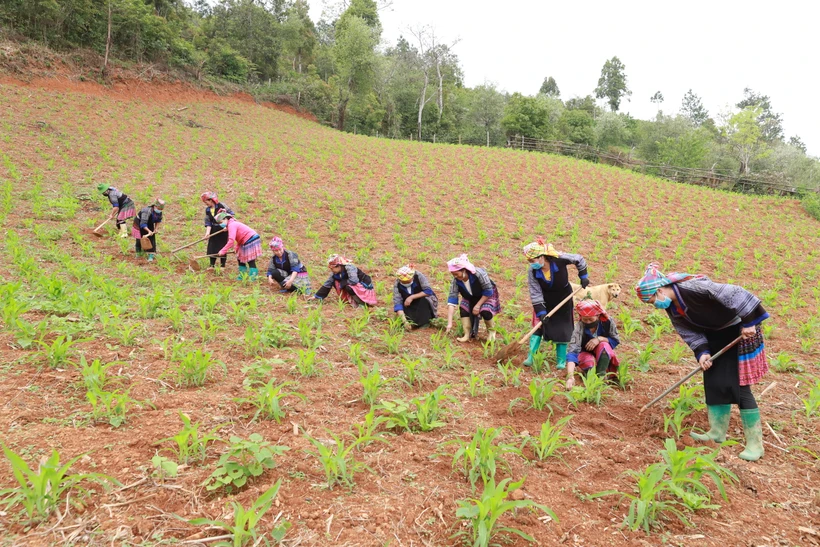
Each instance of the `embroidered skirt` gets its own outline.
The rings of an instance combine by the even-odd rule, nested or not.
[[[135,216],[136,212],[134,201],[128,200],[119,211],[116,219],[119,223]]]
[[[359,304],[351,297],[354,296],[364,304],[373,306],[377,304],[377,298],[376,293],[373,287],[367,288],[361,283],[353,285],[349,285],[342,287],[339,281],[335,281],[335,287],[339,296],[342,300],[355,305]]]
[[[738,363],[739,383],[742,387],[757,383],[769,369],[769,367],[765,353],[764,343],[760,324],[756,325],[756,334],[754,338],[747,340],[741,340],[738,346]]]
[[[238,247],[237,254],[237,260],[241,263],[247,263],[252,260],[255,260],[262,255],[262,251],[261,238],[257,235],[246,243]]]
[[[502,309],[499,292],[496,285],[493,283],[492,295],[481,305],[480,312],[488,312],[495,316],[499,314]],[[468,314],[464,317],[472,315],[472,309],[481,297],[481,294],[474,294],[473,299],[469,300],[462,298],[460,302],[460,312]]]
[[[617,355],[608,342],[601,342],[595,348],[593,352],[583,351],[578,355],[578,365],[581,370],[587,370],[595,366],[603,352],[606,351],[609,356],[610,360],[609,366],[606,372],[616,372],[619,365],[619,360]]]

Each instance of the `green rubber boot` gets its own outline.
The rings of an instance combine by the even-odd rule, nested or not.
[[[249,277],[250,281],[256,281],[258,277],[258,268],[249,268]]]
[[[739,455],[740,458],[748,461],[758,461],[764,454],[764,449],[762,435],[762,424],[759,409],[741,409],[740,413],[746,441],[745,449]]]
[[[559,370],[563,370],[566,368],[567,356],[567,343],[555,343],[556,353],[556,368]]]
[[[524,360],[523,365],[530,368],[533,364],[534,357],[538,350],[541,344],[542,340],[542,335],[534,335],[530,337],[529,344],[529,352],[528,357]]]
[[[248,271],[248,267],[245,265],[240,265],[238,268],[239,274],[237,278],[237,280],[243,280],[247,277]]]
[[[725,441],[730,421],[731,405],[727,404],[723,405],[711,405],[707,406],[708,419],[710,426],[710,430],[704,434],[692,432],[689,435],[694,439],[702,442],[711,441],[721,443]]]

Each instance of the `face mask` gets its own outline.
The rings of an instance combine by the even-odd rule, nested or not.
[[[218,225],[222,228],[225,228],[227,225],[227,223],[225,222],[221,223]]]
[[[666,297],[659,294],[656,294],[654,305],[657,309],[667,309],[672,304],[672,300]]]
[[[543,265],[542,264],[538,262],[533,262],[535,263],[530,263],[530,266],[532,270],[538,270],[542,269]]]
[[[400,282],[401,286],[402,286],[408,290],[412,288],[412,282],[407,284],[403,283]]]

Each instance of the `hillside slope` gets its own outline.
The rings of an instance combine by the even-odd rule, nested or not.
[[[3,189],[3,321],[0,378],[0,423],[6,444],[31,462],[57,448],[64,460],[87,453],[73,469],[106,473],[132,488],[94,496],[72,511],[72,529],[56,531],[57,516],[29,531],[11,509],[0,521],[5,543],[50,544],[72,533],[79,543],[156,545],[200,530],[170,516],[221,518],[225,500],[202,489],[225,445],[214,443],[203,465],[192,465],[164,482],[152,475],[156,443],[180,431],[180,411],[225,438],[256,433],[291,450],[276,458],[277,465],[231,497],[246,506],[280,478],[283,482],[277,504],[263,520],[267,530],[276,516],[293,524],[285,542],[294,545],[455,545],[457,500],[472,497],[471,486],[451,464],[449,440],[471,438],[477,427],[501,428],[500,439],[520,446],[522,432],[536,435],[550,412],[509,406],[518,397],[529,399],[530,370],[520,372],[520,385],[490,362],[479,344],[460,345],[429,330],[393,336],[383,313],[339,308],[333,298],[321,307],[234,280],[235,264],[222,276],[188,273],[185,259],[205,249],[198,245],[174,259],[166,251],[202,236],[200,192],[211,189],[266,240],[279,234],[308,266],[315,287],[325,279],[327,254],[343,252],[374,277],[382,309],[391,311],[392,271],[410,261],[429,276],[443,306],[450,280],[444,261],[463,252],[490,272],[499,287],[504,310],[500,325],[507,339],[529,328],[530,312],[521,247],[541,233],[559,249],[585,255],[593,283],[618,282],[625,289],[610,311],[620,324],[633,323],[619,351],[631,366],[635,381],[625,390],[610,389],[602,406],[570,405],[560,393],[552,401],[552,421],[573,415],[564,433],[581,443],[564,450],[564,459],[532,464],[510,453],[498,476],[525,479],[524,495],[555,510],[559,522],[545,522],[523,511],[502,520],[548,545],[659,545],[795,545],[805,541],[799,526],[818,528],[818,459],[801,449],[781,450],[768,444],[765,458],[755,465],[737,459],[741,446],[723,447],[719,461],[737,475],[720,510],[692,513],[692,529],[673,519],[651,535],[619,529],[627,505],[616,506],[617,497],[589,500],[587,495],[613,488],[630,493],[633,482],[621,473],[659,461],[664,437],[661,405],[639,417],[636,410],[692,366],[690,354],[651,309],[637,301],[631,288],[651,259],[667,270],[702,272],[719,281],[737,281],[761,296],[773,316],[766,349],[778,365],[754,391],[778,383],[760,402],[763,415],[780,438],[766,430],[766,440],[779,446],[800,445],[818,453],[817,418],[807,419],[801,401],[816,370],[817,295],[820,290],[820,230],[795,201],[749,197],[676,184],[567,158],[513,151],[383,140],[341,133],[248,101],[156,92],[148,100],[89,88],[82,91],[0,84],[0,183]],[[357,474],[355,488],[323,489],[324,473],[303,433],[325,440],[363,422],[368,411],[350,347],[360,348],[364,373],[378,366],[383,377],[397,379],[383,388],[382,399],[413,398],[449,383],[446,424],[430,432],[404,432],[354,453],[370,470]],[[101,181],[123,188],[141,207],[156,195],[167,200],[158,261],[150,265],[133,257],[133,240],[95,239],[87,232],[102,221],[108,206],[93,188]],[[151,402],[130,409],[122,426],[112,427],[105,412],[94,417],[76,364],[81,357],[113,364],[108,374],[120,378],[105,389],[127,389],[134,400]],[[255,420],[245,384],[255,374],[290,381],[307,400],[288,398],[284,420]],[[214,366],[203,388],[178,386],[177,363],[199,348],[226,366]],[[53,344],[64,334],[80,340],[63,360]],[[401,382],[415,359],[422,374],[421,382]],[[0,486],[12,485],[11,467],[0,461]],[[683,425],[705,427],[705,411],[688,417]],[[281,347],[266,347],[257,334],[281,339]],[[316,347],[315,375],[308,374],[310,347]],[[742,440],[736,414],[730,432]],[[33,332],[47,345],[26,344]],[[677,446],[693,444],[685,433]]]

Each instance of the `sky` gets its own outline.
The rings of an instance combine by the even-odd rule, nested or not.
[[[678,113],[684,93],[690,89],[700,96],[713,119],[742,99],[745,87],[770,97],[774,111],[782,113],[786,139],[797,134],[807,146],[809,155],[820,156],[820,105],[815,102],[820,78],[820,3],[805,1],[782,0],[775,2],[721,0],[678,2],[625,1],[621,2],[590,0],[583,2],[452,0],[394,0],[390,6],[380,11],[384,45],[393,44],[401,34],[411,40],[408,28],[428,24],[444,44],[459,40],[454,48],[469,87],[492,81],[500,90],[534,95],[547,75],[555,78],[564,100],[593,93],[604,62],[616,55],[625,65],[632,100],[622,102],[621,110],[643,120],[654,117],[658,108],[648,99],[659,90],[666,100],[659,106],[666,114]],[[312,20],[319,21],[326,0],[309,0]]]

